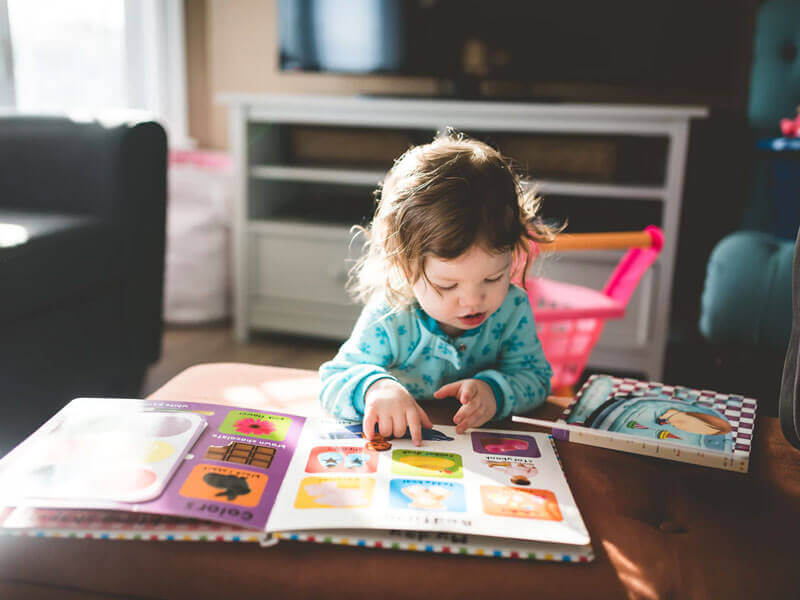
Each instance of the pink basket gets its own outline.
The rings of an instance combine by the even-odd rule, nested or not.
[[[553,370],[551,385],[554,390],[574,386],[581,374],[607,319],[623,318],[629,300],[643,274],[656,259],[663,245],[663,233],[658,227],[650,226],[644,230],[650,235],[651,243],[649,247],[630,248],[620,261],[601,291],[542,278],[532,278],[525,281],[525,288],[532,306],[538,333],[545,354]],[[534,247],[531,252],[535,254],[539,250]]]

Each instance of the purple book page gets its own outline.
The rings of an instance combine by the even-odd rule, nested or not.
[[[297,446],[305,421],[303,417],[276,412],[210,404],[103,398],[79,398],[70,402],[0,462],[0,505],[84,509],[106,509],[187,517],[263,531]]]
[[[161,495],[153,500],[130,505],[128,509],[143,512],[175,515],[219,522],[252,529],[264,529],[295,450],[305,421],[303,417],[277,412],[198,403],[148,401],[147,405],[157,411],[187,411],[204,416],[207,425],[174,474]]]

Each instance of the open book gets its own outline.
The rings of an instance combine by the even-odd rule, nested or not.
[[[6,533],[146,539],[212,539],[271,543],[280,538],[403,549],[573,561],[592,560],[589,536],[565,479],[550,435],[479,429],[460,435],[450,426],[423,431],[423,446],[415,447],[409,438],[367,443],[360,434],[360,424],[211,404],[119,399],[80,398],[72,401],[0,462],[0,500],[7,509],[0,513],[0,525]]]
[[[515,421],[551,427],[554,436],[558,439],[684,462],[747,473],[757,406],[756,400],[736,395],[602,375],[591,375],[557,423],[514,416]]]

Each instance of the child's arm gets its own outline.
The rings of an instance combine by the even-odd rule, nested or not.
[[[341,348],[334,359],[322,365],[319,370],[322,382],[320,400],[323,408],[335,416],[350,420],[363,420],[365,433],[370,440],[375,433],[376,423],[381,435],[401,437],[409,428],[414,445],[421,445],[421,428],[433,426],[425,411],[417,404],[413,397],[388,370],[396,363],[399,352],[399,333],[395,315],[386,316],[386,309],[367,307],[362,313],[350,337]]]
[[[492,387],[497,405],[497,410],[493,419],[502,419],[511,415],[529,411],[543,403],[550,391],[550,380],[552,376],[552,370],[544,355],[536,330],[532,312],[527,296],[523,292],[514,300],[518,303],[508,320],[500,341],[500,350],[496,368],[477,372],[474,378],[485,382]]]
[[[322,384],[320,399],[322,407],[335,416],[344,419],[361,421],[364,415],[364,400],[365,394],[370,385],[382,378],[396,380],[387,369],[394,364],[397,353],[397,339],[392,333],[385,316],[385,312],[373,306],[367,306],[362,312],[349,339],[344,343],[334,358],[320,366],[319,371]]]

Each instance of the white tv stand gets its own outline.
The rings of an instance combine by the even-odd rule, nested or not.
[[[234,331],[237,340],[246,340],[251,330],[268,330],[338,339],[346,339],[361,308],[349,301],[344,289],[349,258],[355,258],[359,249],[350,247],[349,224],[307,215],[301,205],[306,190],[362,189],[366,199],[383,176],[383,170],[338,165],[324,166],[291,163],[286,156],[285,128],[305,125],[330,126],[389,131],[403,129],[429,132],[428,139],[449,127],[469,133],[501,132],[599,136],[666,137],[662,182],[650,185],[610,182],[600,183],[536,179],[537,189],[544,198],[545,217],[548,196],[576,196],[609,203],[608,210],[614,211],[614,202],[643,200],[658,203],[665,244],[661,255],[632,298],[625,319],[609,322],[589,362],[593,368],[640,372],[653,379],[661,379],[666,342],[690,119],[706,117],[707,109],[699,107],[513,103],[485,101],[424,100],[366,97],[222,94],[219,99],[230,107],[229,137],[236,170],[236,186],[233,228]],[[621,255],[616,252],[585,252],[565,255],[545,262],[541,275],[600,289]],[[338,210],[328,205],[331,215]],[[651,224],[643,221],[636,228]]]

